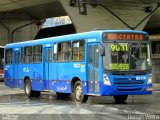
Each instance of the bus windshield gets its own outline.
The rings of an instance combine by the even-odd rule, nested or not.
[[[105,51],[105,56],[103,56],[103,64],[104,68],[108,70],[123,71],[128,71],[132,70],[134,71],[149,70],[151,69],[150,44],[145,42],[144,43],[142,42],[126,43],[122,42],[106,42],[104,43]]]

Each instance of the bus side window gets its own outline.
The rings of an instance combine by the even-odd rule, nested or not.
[[[94,51],[95,55],[94,58],[95,56],[94,60],[95,58],[95,63],[94,63],[96,68],[98,68],[99,64],[98,66],[99,61],[98,57],[99,59],[99,45],[97,45],[94,47]]]
[[[80,41],[80,45],[79,54],[80,57],[79,58],[80,61],[83,61],[84,60],[85,52],[85,41]]]
[[[12,64],[12,55],[13,57],[12,49],[6,49],[5,55],[6,53],[5,58],[5,64]]]
[[[63,45],[65,45],[65,50],[64,48],[65,52],[64,50],[65,54],[64,53],[65,56],[64,57],[65,61],[70,61],[71,57],[71,42],[67,42]]]
[[[62,43],[58,43],[58,61],[60,62],[64,61],[63,56],[64,56],[63,53],[64,55],[63,50],[63,44]]]
[[[20,62],[20,53],[18,52],[19,53],[14,53],[14,64],[19,64]]]
[[[24,47],[24,63],[28,63],[27,64],[32,62],[32,46],[27,46],[29,47]]]
[[[71,55],[71,42],[61,42],[63,43],[58,43],[58,61],[63,62],[65,62],[70,61]]]
[[[38,46],[34,46],[33,49],[33,62],[36,63],[41,63],[42,61],[42,45],[36,45]]]
[[[85,41],[83,40],[79,41],[74,41],[72,45],[72,61],[83,61],[84,60],[85,50]]]
[[[92,46],[90,44],[88,51],[88,60],[90,65],[94,64],[91,62],[93,62],[92,57]]]

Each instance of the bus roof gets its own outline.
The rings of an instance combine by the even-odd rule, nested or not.
[[[94,30],[96,31],[92,31],[81,33],[72,34],[68,35],[53,37],[46,38],[34,40],[26,41],[22,42],[12,43],[5,45],[5,49],[6,48],[18,47],[16,46],[20,47],[34,45],[42,44],[46,44],[51,42],[51,43],[56,41],[57,42],[62,42],[67,40],[71,40],[84,39],[88,37],[89,38],[99,37],[102,34],[100,33],[107,32],[121,32],[138,33],[147,34],[146,32],[137,30]]]

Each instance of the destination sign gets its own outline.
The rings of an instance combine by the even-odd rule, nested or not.
[[[110,69],[113,70],[129,70],[129,64],[122,63],[118,64],[116,63],[114,64],[110,64]]]
[[[129,41],[144,41],[149,40],[149,36],[147,34],[135,33],[123,33],[117,32],[119,33],[103,33],[103,40],[114,40]]]

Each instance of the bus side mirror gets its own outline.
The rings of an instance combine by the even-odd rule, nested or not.
[[[105,54],[105,49],[106,48],[102,47],[101,46],[100,51],[101,56],[104,56]]]

